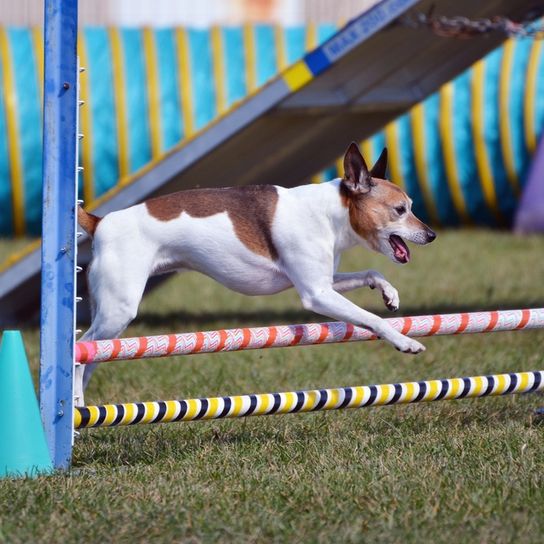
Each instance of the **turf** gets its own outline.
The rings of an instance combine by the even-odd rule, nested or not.
[[[544,425],[532,415],[535,408],[544,405],[544,396],[533,395],[310,414],[83,431],[75,446],[72,473],[34,480],[0,480],[0,541],[11,542],[281,542],[289,541],[396,542],[541,542],[544,531]],[[191,356],[183,358],[103,364],[95,376],[86,396],[89,403],[136,401],[378,383],[512,371],[542,369],[542,331],[519,332],[423,339],[428,351],[416,357],[399,354],[383,342]],[[400,289],[402,315],[446,311],[543,306],[544,239],[483,231],[441,232],[435,244],[413,250],[413,262],[402,268],[359,249],[346,255],[343,269],[378,268]],[[144,300],[139,317],[125,335],[134,335],[235,326],[305,322],[323,318],[303,312],[295,292],[290,291],[270,298],[238,296],[194,273],[171,279]],[[385,315],[378,292],[360,289],[349,296],[360,305]],[[23,328],[33,371],[37,366],[38,332],[31,326]]]

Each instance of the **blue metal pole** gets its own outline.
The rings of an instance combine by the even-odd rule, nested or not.
[[[56,468],[65,469],[70,467],[73,439],[73,372],[74,350],[76,225],[75,220],[76,205],[77,91],[78,70],[77,59],[77,0],[45,0],[45,66],[44,99],[42,255],[41,312],[40,407],[53,464]]]

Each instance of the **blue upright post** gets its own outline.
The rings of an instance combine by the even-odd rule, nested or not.
[[[42,257],[41,310],[40,406],[51,456],[55,468],[66,469],[70,467],[73,438],[73,392],[75,269],[76,242],[75,217],[76,206],[77,90],[78,73],[77,56],[77,0],[45,0],[45,66],[44,99]]]

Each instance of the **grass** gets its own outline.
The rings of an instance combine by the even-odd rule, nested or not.
[[[283,542],[287,541],[400,542],[541,542],[544,531],[544,426],[531,416],[534,408],[544,405],[542,395],[512,397],[237,420],[84,431],[74,450],[74,467],[71,473],[47,478],[0,481],[0,542]],[[416,357],[404,356],[382,342],[193,356],[184,358],[104,364],[94,376],[86,398],[90,403],[135,401],[377,383],[500,372],[542,369],[542,331],[523,332],[423,339],[428,351]],[[402,314],[543,306],[544,238],[515,236],[485,231],[443,232],[430,247],[413,249],[413,263],[401,268],[359,249],[346,256],[343,269],[378,268],[400,290]],[[269,298],[239,296],[198,275],[189,274],[172,278],[144,300],[139,317],[125,335],[136,335],[234,326],[304,322],[320,318],[302,311],[297,295],[291,291]],[[377,292],[362,289],[349,296],[360,305],[386,315]],[[34,327],[22,325],[34,373],[37,366],[38,334]]]

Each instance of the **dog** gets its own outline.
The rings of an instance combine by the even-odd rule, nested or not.
[[[423,245],[433,241],[437,235],[411,212],[412,201],[404,191],[386,179],[387,149],[383,150],[375,165],[369,170],[357,145],[352,143],[344,155],[344,178],[320,184],[309,184],[288,189],[272,185],[187,190],[155,198],[99,218],[78,207],[78,223],[93,239],[93,257],[87,272],[93,322],[81,341],[117,338],[135,317],[149,276],[175,271],[199,271],[232,290],[247,295],[270,295],[294,286],[304,308],[334,319],[344,321],[367,328],[402,352],[416,354],[425,350],[423,345],[393,329],[387,322],[346,299],[341,293],[366,286],[380,290],[387,308],[395,312],[399,306],[399,293],[379,272],[372,270],[349,273],[337,273],[341,252],[358,245],[383,254],[396,263],[405,264],[410,260],[410,252],[404,240]],[[93,370],[93,365],[76,366],[75,405],[83,405],[83,391]]]

